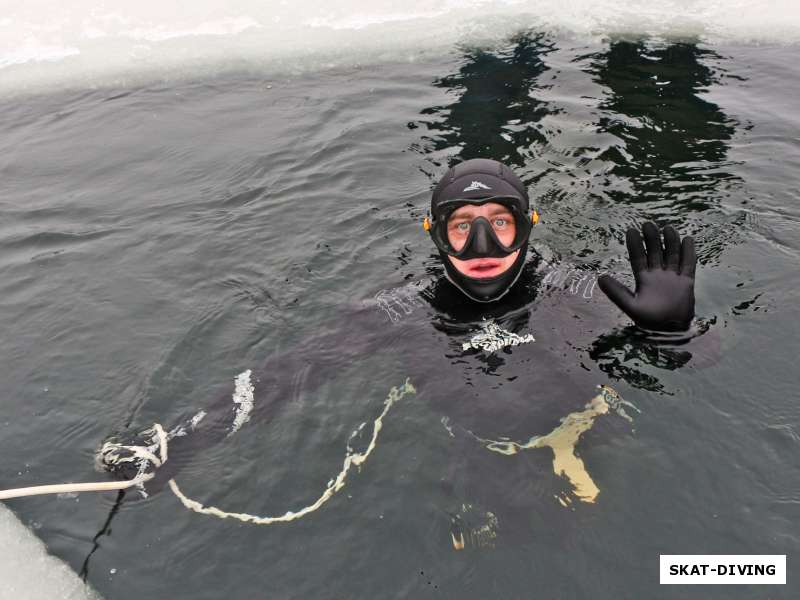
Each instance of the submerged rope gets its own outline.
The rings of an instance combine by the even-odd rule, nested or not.
[[[139,462],[139,472],[133,479],[119,482],[101,482],[49,485],[4,490],[0,490],[0,500],[43,494],[122,490],[138,486],[144,494],[143,484],[155,476],[155,471],[147,473],[151,465],[156,469],[163,465],[168,459],[168,439],[186,434],[185,428],[179,427],[167,433],[160,424],[156,423],[144,433],[153,433],[149,445],[124,445],[107,441],[98,454],[98,460],[106,465],[115,465],[125,462]],[[324,491],[315,502],[296,511],[289,511],[280,516],[264,517],[243,513],[228,512],[212,506],[207,507],[199,502],[188,497],[182,492],[174,478],[167,481],[171,490],[186,508],[195,512],[221,518],[233,518],[243,522],[261,525],[293,521],[317,510],[345,485],[347,476],[352,466],[361,467],[376,447],[383,420],[393,404],[409,393],[417,392],[407,378],[400,388],[392,387],[385,401],[383,410],[373,423],[372,437],[366,449],[361,452],[355,452],[348,442],[342,469],[337,476],[329,481]],[[250,370],[236,378],[237,391],[234,395],[234,403],[242,404],[241,395],[243,391],[249,402],[247,413],[252,407],[252,387],[249,382]],[[237,418],[231,433],[235,433],[248,418],[238,418],[241,413],[237,412]],[[193,428],[205,414],[201,412],[190,421]],[[365,421],[350,435],[350,441],[365,427]],[[119,451],[124,451],[130,454],[124,457]]]
[[[600,384],[598,394],[587,403],[582,411],[575,411],[562,418],[560,424],[548,434],[532,437],[526,442],[518,442],[510,440],[493,440],[480,437],[468,430],[472,436],[484,445],[487,450],[509,456],[525,450],[549,447],[553,452],[553,469],[556,474],[567,478],[572,485],[575,496],[583,502],[594,503],[600,491],[588,472],[582,460],[576,453],[576,445],[582,435],[592,427],[597,417],[613,410],[631,423],[631,418],[624,409],[625,405],[639,412],[632,403],[626,401],[611,387]],[[563,506],[569,501],[562,497],[556,497]]]
[[[245,522],[261,525],[267,525],[280,522],[290,522],[317,510],[345,485],[347,475],[352,466],[360,466],[365,462],[376,446],[378,435],[382,428],[382,421],[393,404],[409,393],[416,393],[415,389],[407,379],[400,389],[392,387],[384,403],[384,409],[373,423],[373,430],[370,442],[365,451],[359,453],[354,452],[348,443],[347,450],[342,469],[336,477],[331,479],[323,492],[315,502],[297,511],[288,511],[284,515],[271,517],[264,517],[243,513],[236,513],[228,512],[212,506],[207,507],[183,494],[174,479],[169,480],[169,485],[174,494],[179,498],[185,507],[192,511],[221,518],[232,518]],[[352,433],[350,440],[364,427],[364,423]]]

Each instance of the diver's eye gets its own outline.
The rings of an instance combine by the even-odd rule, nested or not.
[[[503,228],[508,225],[508,220],[504,218],[500,217],[494,220],[494,224],[499,228]]]
[[[455,225],[456,230],[460,233],[465,233],[469,231],[470,225],[468,222],[460,222]]]

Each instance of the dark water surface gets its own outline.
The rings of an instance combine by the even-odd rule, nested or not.
[[[436,63],[385,65],[287,80],[248,75],[140,88],[63,93],[4,102],[0,108],[0,488],[106,478],[93,470],[95,448],[113,432],[142,430],[155,421],[169,426],[207,406],[245,369],[259,369],[271,355],[270,414],[186,460],[176,477],[187,495],[230,510],[276,516],[312,503],[341,467],[350,431],[379,414],[389,388],[409,378],[419,391],[391,408],[372,456],[329,503],[300,521],[263,527],[191,513],[163,486],[144,499],[134,492],[20,499],[8,504],[60,556],[110,600],[236,598],[796,598],[800,592],[800,416],[797,365],[800,237],[800,80],[793,47],[710,47],[692,42],[620,41],[590,46],[529,32],[489,49],[457,48]],[[531,238],[533,282],[518,294],[523,316],[491,314],[519,334],[532,333],[538,341],[489,355],[460,349],[481,315],[442,301],[439,260],[421,226],[432,185],[451,163],[479,155],[507,161],[527,184],[543,218]],[[698,246],[697,311],[708,330],[682,345],[642,339],[589,281],[602,270],[626,273],[624,230],[649,218],[695,236]],[[563,416],[584,406],[599,383],[609,383],[640,410],[630,423],[615,413],[601,417],[577,447],[600,492],[593,504],[573,498],[568,481],[553,474],[549,448],[506,457],[490,453],[460,431],[519,440],[550,431]],[[787,586],[658,586],[659,554],[787,554]],[[452,515],[495,513],[498,533],[492,544],[454,551],[450,536]],[[392,291],[414,281],[434,280],[422,296]]]

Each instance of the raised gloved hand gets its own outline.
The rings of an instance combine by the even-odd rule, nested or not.
[[[697,259],[693,237],[684,237],[682,242],[676,230],[671,226],[663,228],[664,244],[662,249],[661,237],[655,224],[648,222],[642,228],[646,252],[642,245],[642,237],[636,229],[630,227],[626,234],[626,243],[636,285],[635,293],[609,275],[603,275],[597,280],[601,290],[639,326],[645,329],[661,331],[682,331],[687,330],[694,315],[694,278]]]

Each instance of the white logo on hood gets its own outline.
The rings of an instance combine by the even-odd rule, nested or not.
[[[477,190],[484,189],[488,190],[492,188],[478,181],[472,181],[470,185],[463,190],[464,192]]]

